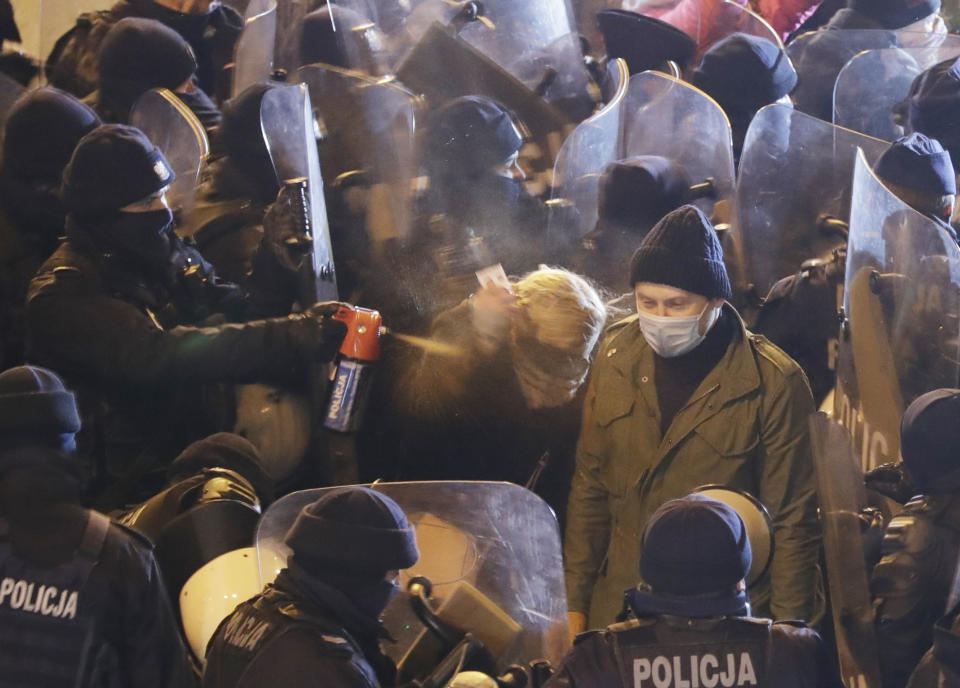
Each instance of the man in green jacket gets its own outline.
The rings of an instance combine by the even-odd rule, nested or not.
[[[772,514],[775,530],[775,551],[770,572],[750,593],[756,615],[816,621],[815,598],[819,583],[817,501],[807,421],[815,406],[802,369],[776,346],[747,331],[737,312],[725,301],[732,292],[713,225],[695,206],[685,206],[664,217],[645,238],[631,260],[631,279],[637,298],[638,313],[610,327],[600,348],[587,392],[568,511],[565,560],[571,633],[612,624],[637,576],[641,536],[648,519],[660,505],[707,483],[723,484],[748,491],[760,499]]]

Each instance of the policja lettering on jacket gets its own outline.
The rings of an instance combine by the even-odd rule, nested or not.
[[[0,605],[5,605],[14,610],[21,610],[47,616],[72,619],[76,617],[79,596],[77,591],[66,589],[59,589],[54,586],[38,585],[33,582],[5,577],[0,583]]]
[[[691,654],[659,655],[653,658],[639,658],[633,660],[634,688],[716,688],[720,686],[726,688],[758,685],[756,674],[750,654],[745,651],[740,653],[727,653],[719,657],[713,653]]]

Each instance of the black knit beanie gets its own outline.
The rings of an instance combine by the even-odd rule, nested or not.
[[[285,542],[293,551],[294,560],[308,572],[317,571],[320,575],[325,569],[346,570],[360,574],[373,573],[381,574],[391,570],[409,568],[420,558],[413,527],[409,523],[402,509],[386,495],[365,487],[346,487],[331,491],[302,510],[285,537]]]
[[[237,472],[251,483],[265,506],[273,498],[273,483],[264,468],[264,460],[256,446],[244,437],[230,432],[219,432],[194,442],[187,446],[173,462],[168,470],[168,478],[172,480],[191,475],[205,468],[224,468]]]
[[[66,389],[58,376],[50,370],[36,366],[18,366],[0,373],[0,470],[7,469],[21,457],[25,447],[40,446],[67,451],[75,449],[74,436],[82,427],[74,393]]]
[[[160,151],[138,128],[112,124],[99,127],[83,137],[78,144],[63,175],[62,195],[67,211],[78,214],[94,214],[117,210],[131,203],[141,200],[169,185],[175,178],[174,172]]]
[[[5,174],[24,182],[44,182],[59,187],[61,175],[80,139],[102,123],[92,109],[69,94],[53,87],[44,87],[28,91],[18,99],[9,112],[5,123],[3,143],[3,166]]]
[[[713,299],[728,299],[733,294],[724,262],[722,249],[710,220],[695,206],[686,205],[664,216],[645,237],[631,259],[630,270],[631,283],[648,282],[671,286]]]
[[[197,62],[192,49],[180,34],[156,20],[131,17],[118,21],[106,34],[99,53],[98,77],[101,100],[123,124],[127,122],[130,110],[140,95],[154,88],[177,89],[194,74],[197,68]]]

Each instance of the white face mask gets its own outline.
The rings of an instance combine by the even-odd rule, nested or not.
[[[710,305],[709,301],[698,315],[688,316],[662,316],[650,314],[638,309],[638,324],[645,339],[657,354],[665,358],[680,356],[691,351],[704,341],[707,334],[719,317],[721,307],[713,307],[700,334],[700,322]]]

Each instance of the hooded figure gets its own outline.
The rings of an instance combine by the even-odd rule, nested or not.
[[[633,619],[580,635],[557,673],[547,683],[545,688],[623,688],[648,681],[667,676],[664,685],[694,684],[713,685],[720,673],[728,685],[758,685],[787,688],[827,685],[829,664],[818,633],[798,622],[773,623],[768,619],[751,618],[745,580],[751,564],[751,549],[745,526],[736,512],[727,505],[698,493],[665,502],[651,517],[642,536],[640,565],[641,583],[624,594],[624,616],[632,611]],[[625,676],[620,667],[625,665],[633,669]]]
[[[384,73],[383,38],[376,24],[352,9],[329,3],[306,15],[302,24],[300,40],[300,65],[320,63],[362,72],[374,76]]]
[[[0,340],[0,362],[5,367],[21,362],[23,354],[23,308],[29,283],[35,272],[56,248],[63,233],[66,212],[60,198],[61,176],[77,143],[84,135],[101,124],[94,111],[68,94],[53,88],[46,87],[26,92],[12,108],[4,128],[2,160],[0,168],[0,206],[3,216],[0,220]]]
[[[330,686],[394,686],[397,672],[392,662],[380,651],[378,642],[387,635],[378,619],[399,588],[399,571],[413,566],[420,557],[413,528],[400,507],[386,495],[363,486],[332,489],[315,502],[303,508],[285,537],[285,544],[293,551],[285,569],[257,596],[239,606],[220,626],[209,643],[203,685],[207,688],[266,688],[278,685],[301,688],[315,685],[319,676]],[[261,629],[251,635],[243,629]]]
[[[692,75],[692,83],[713,98],[724,110],[731,122],[735,157],[739,159],[748,127],[755,113],[763,107],[786,98],[797,84],[798,76],[786,52],[770,40],[742,33],[736,33],[724,38],[709,49]]]
[[[901,452],[905,469],[916,494],[887,525],[882,542],[882,557],[872,572],[870,585],[875,607],[879,653],[884,686],[902,686],[921,657],[934,642],[934,623],[943,613],[952,588],[960,544],[960,466],[957,453],[959,445],[960,389],[938,389],[919,396],[904,412],[901,425]]]
[[[501,104],[482,96],[465,96],[449,102],[432,114],[425,137],[424,166],[429,174],[430,186],[427,202],[431,212],[445,218],[455,242],[460,246],[471,239],[480,238],[491,252],[492,262],[502,262],[508,273],[519,273],[533,268],[542,256],[542,248],[538,245],[546,224],[544,204],[524,190],[523,182],[526,176],[517,162],[523,138],[511,114]]]
[[[80,506],[81,470],[75,454],[75,434],[81,427],[76,399],[54,372],[34,366],[23,366],[0,372],[0,581],[0,671],[11,684],[27,686],[58,685],[176,688],[192,685],[193,677],[162,583],[149,540],[112,522],[105,516]]]
[[[103,505],[141,501],[164,486],[164,465],[191,441],[222,429],[234,402],[209,383],[264,382],[287,384],[302,379],[303,366],[315,360],[332,358],[346,328],[327,319],[336,310],[329,303],[290,317],[246,321],[261,316],[257,294],[220,280],[202,254],[174,234],[173,217],[163,194],[174,175],[160,151],[137,129],[123,125],[103,125],[81,139],[63,176],[63,200],[68,210],[67,239],[43,265],[31,283],[26,314],[31,359],[64,369],[83,389],[101,424],[87,436],[105,459],[99,463]]]
[[[153,19],[128,18],[118,21],[108,32],[101,47],[98,66],[99,88],[97,107],[102,117],[109,122],[128,123],[132,109],[140,97],[149,90],[163,88],[173,91],[194,113],[208,132],[220,124],[220,112],[207,95],[193,84],[197,63],[192,47],[175,31]]]

